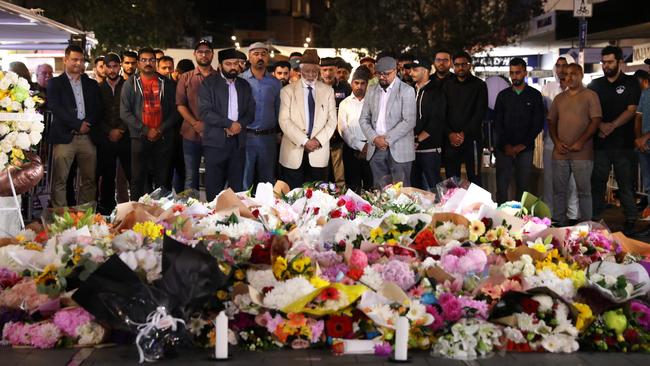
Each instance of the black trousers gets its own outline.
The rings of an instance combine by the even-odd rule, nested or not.
[[[243,178],[245,162],[245,146],[241,146],[238,137],[227,138],[222,147],[203,146],[205,162],[205,180],[206,198],[208,202],[213,200],[225,187],[226,183],[233,191],[238,192],[243,190]]]
[[[123,168],[127,181],[131,181],[131,142],[128,135],[116,142],[112,142],[107,139],[99,142],[97,146],[97,175],[100,179],[99,190],[98,210],[103,214],[107,215],[111,213],[116,205],[116,172],[118,159]]]
[[[292,169],[282,166],[281,172],[282,180],[286,182],[290,187],[292,189],[302,187],[304,183],[316,181],[327,181],[328,175],[328,168],[326,167],[321,168],[313,167],[310,165],[308,157],[308,152],[304,150],[301,166],[297,169]]]
[[[466,139],[463,144],[457,147],[452,146],[447,142],[444,152],[445,169],[447,178],[456,177],[461,177],[461,165],[465,164],[468,180],[471,182],[481,186],[481,174],[482,156],[483,148],[482,141],[478,140],[474,140]]]
[[[131,187],[130,194],[131,200],[137,200],[146,193],[150,193],[152,189],[163,188],[171,192],[171,172],[173,149],[173,135],[168,133],[164,135],[158,140],[154,142],[150,142],[145,137],[131,138]]]
[[[509,195],[510,182],[514,171],[516,187],[516,193],[515,200],[520,200],[525,191],[530,191],[533,166],[533,150],[522,151],[513,158],[507,155],[502,151],[496,148],[495,152],[496,160],[496,176],[497,190],[496,194],[497,202],[500,204],[512,199]]]
[[[178,193],[184,191],[185,187],[185,175],[186,173],[185,168],[182,135],[181,137],[180,132],[178,129],[174,131],[174,146],[172,160],[173,179],[172,181],[174,190]]]
[[[373,178],[371,169],[369,163],[365,157],[361,158],[358,158],[359,151],[351,148],[346,143],[343,148],[343,161],[345,168],[345,180],[346,186],[354,191],[359,192],[361,189],[368,190],[372,189],[373,185]]]
[[[441,168],[441,157],[439,152],[432,151],[430,152],[416,152],[416,158],[412,166],[411,177],[411,185],[416,188],[432,191],[436,191],[436,185],[442,181],[440,172]]]

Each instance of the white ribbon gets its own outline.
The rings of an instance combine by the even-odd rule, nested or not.
[[[146,323],[138,323],[128,320],[127,322],[137,325],[138,333],[136,340],[136,344],[139,354],[139,363],[143,363],[144,361],[151,362],[151,361],[145,358],[144,353],[139,342],[141,338],[150,332],[153,328],[162,329],[166,329],[171,327],[172,331],[176,331],[178,322],[179,323],[185,324],[184,320],[168,315],[165,306],[159,306],[157,309],[149,314],[146,319]]]
[[[0,121],[43,121],[44,119],[43,115],[39,113],[35,112],[2,112],[0,115]]]

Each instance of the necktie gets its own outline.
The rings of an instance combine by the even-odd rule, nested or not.
[[[312,91],[313,88],[310,86],[308,86],[308,102],[309,118],[309,125],[307,133],[308,137],[312,138],[311,137],[311,134],[313,129],[314,121],[315,106],[315,102]]]

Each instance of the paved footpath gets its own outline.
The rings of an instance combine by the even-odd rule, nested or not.
[[[324,366],[328,365],[345,366],[395,365],[386,359],[370,355],[346,356],[333,356],[330,351],[318,350],[291,350],[260,352],[250,352],[235,350],[232,360],[221,362],[216,362],[209,359],[209,351],[200,349],[181,350],[176,358],[161,360],[158,365],[208,365],[257,366],[268,365],[291,366]],[[650,355],[643,354],[607,353],[588,353],[582,352],[566,355],[542,353],[534,354],[509,353],[475,361],[459,361],[433,357],[425,352],[412,352],[410,366],[583,366],[588,365],[611,366],[650,366]],[[0,348],[0,366],[32,366],[81,365],[85,366],[114,365],[137,365],[138,355],[135,347],[124,346],[97,349],[68,349],[46,350]]]

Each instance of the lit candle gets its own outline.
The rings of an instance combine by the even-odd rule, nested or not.
[[[395,336],[395,346],[394,359],[397,361],[407,361],[408,340],[409,334],[409,320],[405,317],[401,316],[397,318]]]
[[[228,359],[228,318],[222,310],[216,318],[215,327],[215,359]]]

